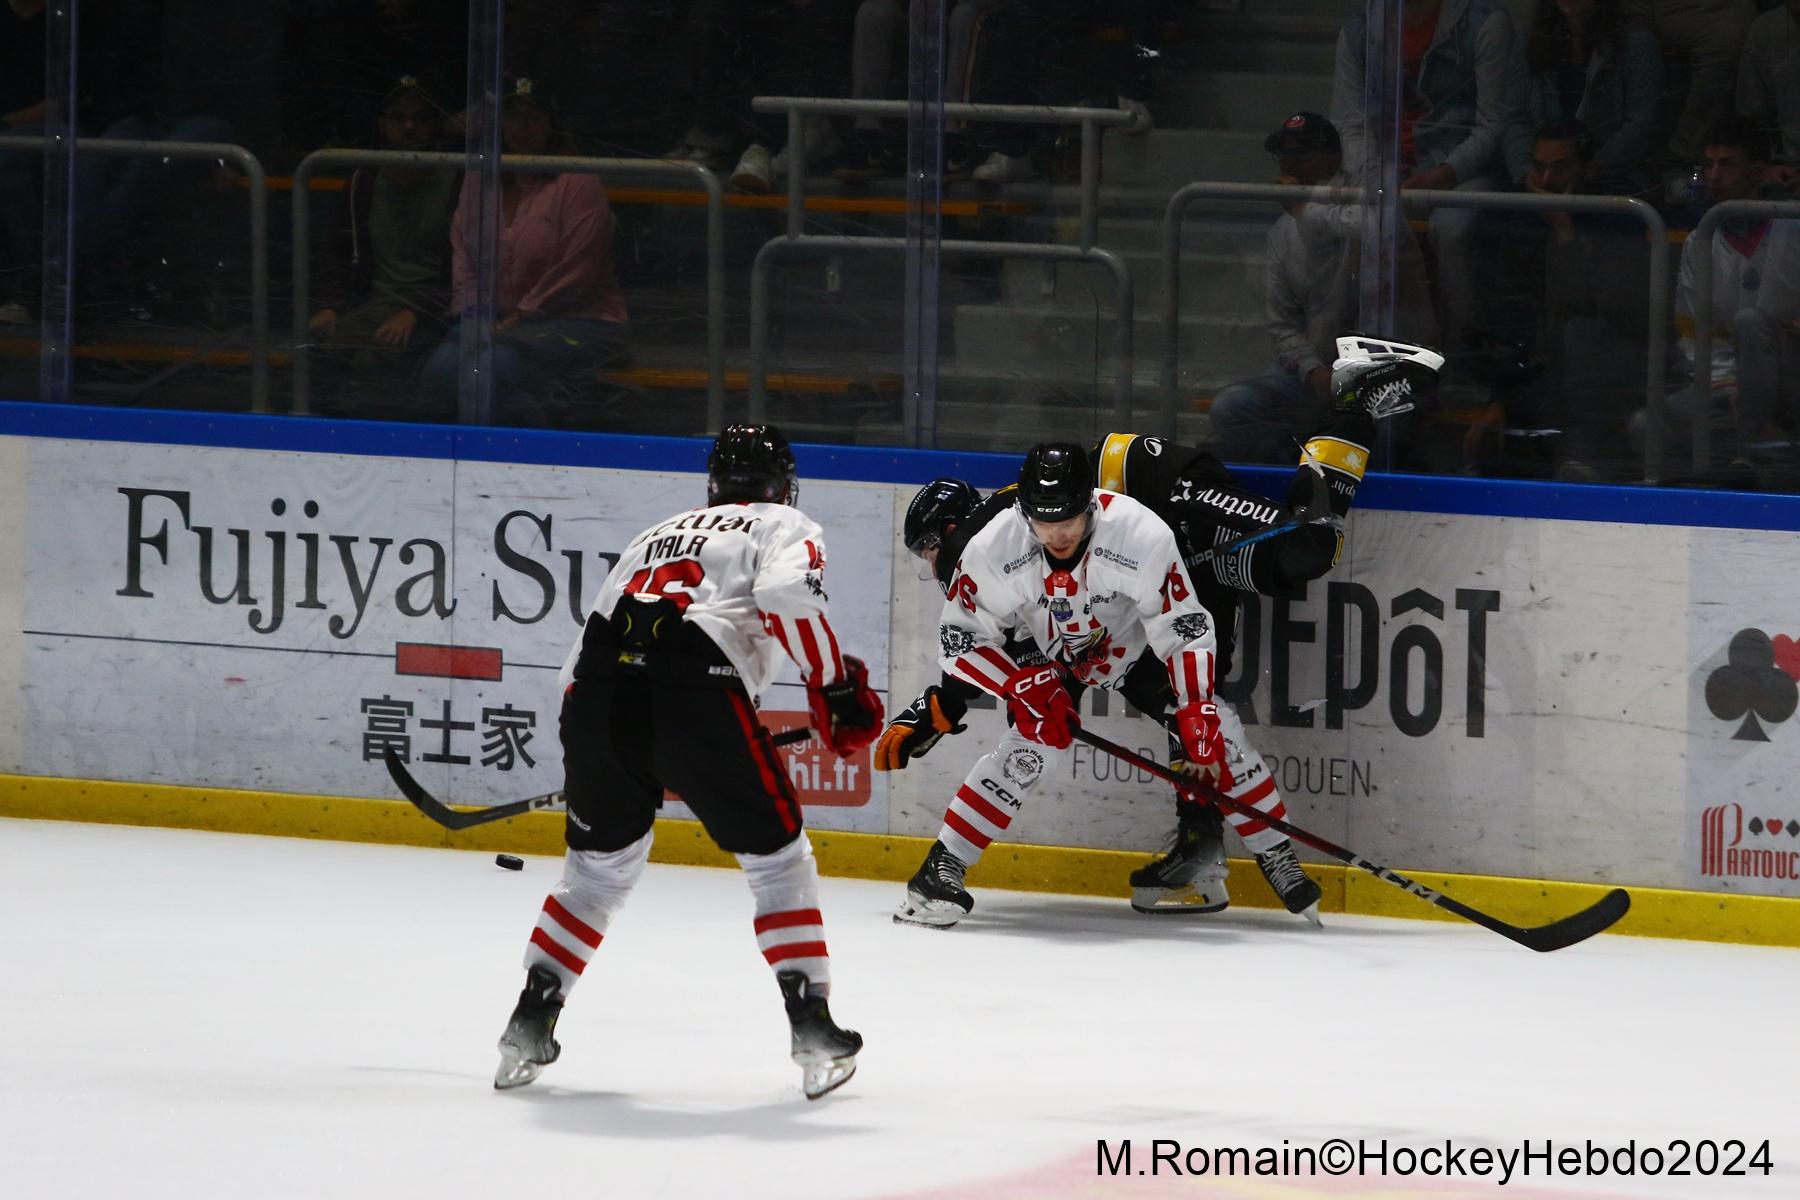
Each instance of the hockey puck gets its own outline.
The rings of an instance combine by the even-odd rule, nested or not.
[[[496,856],[495,861],[497,866],[510,870],[517,871],[523,869],[524,863],[521,857],[509,854],[501,853]]]

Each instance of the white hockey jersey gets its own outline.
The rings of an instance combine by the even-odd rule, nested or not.
[[[1168,668],[1179,706],[1212,696],[1215,640],[1212,617],[1197,599],[1169,527],[1146,506],[1122,494],[1098,489],[1093,528],[1083,557],[1069,570],[1054,569],[1017,507],[996,517],[966,544],[947,592],[940,628],[943,671],[998,695],[1017,664],[1002,649],[1007,629],[1026,630],[1048,658],[1065,665],[1074,677],[1092,686],[1116,689],[1147,644]]]
[[[670,600],[724,652],[753,698],[768,687],[779,670],[784,653],[798,665],[804,682],[830,684],[843,678],[843,658],[826,616],[825,545],[821,527],[797,509],[780,504],[733,502],[679,513],[635,535],[607,576],[591,608],[589,619],[608,620],[623,595]],[[583,641],[579,634],[561,670],[561,687],[571,683]]]

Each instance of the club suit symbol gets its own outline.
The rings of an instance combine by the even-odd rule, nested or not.
[[[1800,685],[1796,684],[1795,674],[1800,672],[1800,661],[1796,661],[1794,640],[1783,634],[1772,640],[1763,630],[1748,627],[1734,635],[1728,647],[1728,663],[1712,672],[1705,685],[1706,704],[1715,717],[1727,721],[1743,720],[1733,740],[1769,741],[1761,723],[1778,724],[1793,715],[1800,700]]]

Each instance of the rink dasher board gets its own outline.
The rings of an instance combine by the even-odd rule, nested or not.
[[[400,706],[422,780],[457,802],[498,803],[555,786],[554,674],[613,552],[636,529],[699,500],[704,443],[670,438],[628,460],[687,471],[496,460],[366,453],[349,453],[37,436],[0,438],[0,555],[11,563],[0,589],[0,769],[12,774],[310,794],[389,796],[366,739],[391,736]],[[1796,664],[1790,609],[1800,563],[1792,530],[1366,509],[1353,514],[1345,563],[1298,601],[1264,601],[1246,616],[1238,671],[1223,683],[1299,821],[1376,859],[1447,872],[1800,897],[1800,803],[1782,765],[1793,761],[1795,722],[1781,710]],[[803,508],[826,528],[833,618],[845,647],[864,656],[893,710],[935,678],[937,596],[894,537],[914,484],[812,479],[808,463],[853,457],[841,448],[800,447]],[[972,713],[970,732],[891,778],[820,756],[793,759],[814,829],[930,837],[962,773],[1002,728],[994,710]],[[1089,754],[1068,754],[1015,826],[1029,843],[1101,850],[1153,850],[1170,823],[1167,792]],[[399,674],[402,647],[456,647],[495,679]],[[1102,716],[1090,696],[1083,713],[1106,736],[1159,755],[1162,733],[1113,698]],[[881,471],[911,480],[939,473],[945,456],[884,453]],[[790,676],[767,697],[773,723],[799,723],[805,706]],[[458,764],[421,762],[447,741]]]

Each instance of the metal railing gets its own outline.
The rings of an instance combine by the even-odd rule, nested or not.
[[[1713,260],[1711,252],[1696,252],[1694,259],[1694,386],[1704,396],[1709,394],[1713,353]],[[1706,245],[1722,222],[1733,217],[1765,219],[1800,219],[1800,201],[1736,200],[1719,203],[1707,211],[1690,235],[1690,244]],[[1693,465],[1698,472],[1710,467],[1711,452],[1710,402],[1702,402],[1699,419],[1693,423]]]
[[[1114,396],[1114,429],[1132,428],[1134,292],[1129,270],[1121,259],[1103,248],[1046,243],[1018,243],[948,240],[938,244],[943,255],[982,255],[996,258],[1094,262],[1109,268],[1115,279],[1117,302],[1113,338],[1115,369]],[[834,236],[783,236],[770,239],[759,251],[752,267],[750,327],[749,420],[760,421],[766,418],[767,395],[768,269],[777,257],[799,253],[905,252],[908,244],[905,238]],[[917,418],[909,415],[904,422],[910,427]]]
[[[1100,166],[1099,130],[1104,127],[1124,125],[1133,119],[1124,110],[1071,106],[1049,106],[947,103],[937,106],[945,118],[979,121],[998,124],[1080,125],[1081,129],[1080,248],[1086,250],[1096,241]],[[915,107],[910,101],[780,96],[753,98],[753,110],[766,113],[786,112],[788,124],[788,146],[796,148],[789,158],[798,162],[798,148],[803,146],[803,117],[807,114],[907,118]],[[804,171],[788,171],[788,235],[800,236]]]
[[[942,117],[1005,124],[1081,125],[1080,225],[1078,245],[973,241],[939,241],[938,253],[980,255],[1002,259],[1097,262],[1113,272],[1119,302],[1112,343],[1115,360],[1114,419],[1118,428],[1129,428],[1132,408],[1133,292],[1129,271],[1118,257],[1094,245],[1097,235],[1100,162],[1099,132],[1103,127],[1123,125],[1133,118],[1122,110],[1081,107],[947,103],[939,106]],[[804,235],[804,170],[789,169],[787,181],[787,233],[764,244],[755,258],[751,278],[750,419],[762,420],[767,406],[768,271],[775,258],[796,253],[906,252],[906,238]],[[785,112],[791,161],[803,161],[805,115],[909,118],[915,106],[910,101],[779,96],[753,98],[752,108],[761,113]],[[902,424],[917,438],[919,419],[917,396],[907,395]]]
[[[707,193],[707,311],[708,429],[724,427],[725,371],[724,197],[720,182],[710,170],[696,163],[641,159],[503,155],[499,160],[500,171],[628,176],[681,176],[697,181]],[[441,170],[463,170],[469,162],[464,154],[455,152],[389,151],[325,148],[307,155],[295,170],[293,188],[293,411],[302,414],[309,412],[309,316],[310,228],[309,181],[317,171],[326,166],[405,166]]]
[[[75,143],[75,153],[135,157],[156,157],[178,160],[232,162],[249,179],[252,335],[252,412],[268,412],[268,325],[267,194],[263,165],[247,148],[234,144],[122,139],[78,138]],[[0,149],[42,153],[47,153],[52,140],[44,136],[0,135]],[[51,352],[67,352],[69,347],[52,347]]]
[[[1666,429],[1664,369],[1667,343],[1669,272],[1665,222],[1653,206],[1637,198],[1436,190],[1402,192],[1401,202],[1412,210],[1439,207],[1630,215],[1642,222],[1648,230],[1650,260],[1647,347],[1645,478],[1652,481],[1657,477]],[[1278,201],[1304,200],[1324,203],[1361,204],[1359,191],[1289,185],[1193,182],[1177,190],[1169,200],[1164,217],[1163,243],[1165,336],[1161,376],[1167,435],[1174,436],[1179,348],[1180,225],[1185,210],[1197,200]]]

